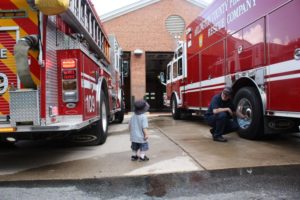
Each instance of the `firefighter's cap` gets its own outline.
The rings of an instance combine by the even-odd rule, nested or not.
[[[231,87],[227,86],[223,89],[223,93],[228,96],[231,96],[232,92],[232,91]]]

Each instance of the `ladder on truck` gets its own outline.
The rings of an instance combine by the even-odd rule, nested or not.
[[[83,35],[83,39],[87,41],[89,45],[89,48],[93,50],[98,56],[99,54],[99,59],[103,62],[108,65],[110,59],[109,56],[109,42],[97,13],[95,10],[93,5],[90,0],[70,0],[69,9],[65,12],[60,15],[64,21],[68,23],[74,30]]]

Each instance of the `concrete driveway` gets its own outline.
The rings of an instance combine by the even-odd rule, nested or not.
[[[252,167],[266,166],[289,165],[300,164],[300,139],[299,135],[280,135],[269,137],[260,141],[247,140],[239,137],[237,133],[232,133],[224,136],[229,140],[225,143],[216,142],[212,140],[209,128],[201,119],[195,117],[195,118],[184,120],[174,120],[170,117],[162,117],[156,118],[153,122],[158,129],[171,140],[178,145],[203,168],[207,170]]]
[[[150,139],[149,137],[150,149],[147,155],[151,158],[149,162],[134,162],[130,161],[131,154],[127,120],[130,116],[126,116],[123,124],[115,124],[111,125],[109,130],[110,134],[106,143],[102,146],[88,147],[71,147],[47,141],[37,142],[21,142],[17,144],[17,147],[12,149],[0,148],[0,181],[27,180],[43,180],[90,179],[108,177],[121,177],[147,175],[159,174],[164,173],[187,172],[220,169],[237,168],[249,168],[249,174],[252,167],[263,166],[291,165],[300,164],[300,138],[293,136],[283,136],[263,141],[251,141],[239,138],[235,132],[226,136],[229,141],[226,143],[220,143],[212,141],[208,128],[200,119],[196,118],[189,120],[183,120],[175,121],[169,116],[164,115],[150,114]]]

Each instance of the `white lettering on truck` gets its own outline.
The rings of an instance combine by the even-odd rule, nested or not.
[[[256,6],[256,0],[246,0],[246,1],[237,6],[234,10],[229,13],[228,12],[227,19],[227,24],[229,24],[238,18],[242,15],[249,11],[252,7]]]
[[[218,7],[207,16],[195,29],[194,35],[196,36],[197,35],[205,29],[208,28],[208,37],[212,36],[215,33],[219,30],[225,27],[226,23],[227,25],[229,24],[237,19],[241,16],[246,13],[252,8],[256,6],[256,0],[227,0]],[[226,18],[226,14],[227,12],[227,16]]]
[[[7,57],[7,49],[0,49],[0,59],[6,59]]]
[[[88,113],[92,113],[95,112],[96,103],[95,100],[95,96],[91,95],[87,95],[85,100],[86,102],[86,106],[87,106],[86,108]]]
[[[6,75],[2,73],[0,73],[0,95],[3,95],[6,91],[8,87],[8,79]]]

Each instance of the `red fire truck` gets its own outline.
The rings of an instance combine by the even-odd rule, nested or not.
[[[103,144],[106,140],[109,121],[115,120],[122,123],[124,114],[120,76],[120,62],[121,50],[114,36],[108,37],[103,29],[101,22],[90,0],[55,0],[51,1],[43,0],[1,0],[0,5],[0,116],[0,141],[14,141],[23,139],[48,138],[67,136],[74,141],[87,145],[94,145]]]
[[[300,114],[300,26],[297,25],[300,18],[300,1],[296,0],[216,0],[205,11],[186,28],[186,42],[180,42],[176,50],[174,58],[167,66],[165,105],[171,106],[174,119],[180,118],[182,113],[196,113],[203,114],[208,108],[211,98],[226,86],[231,86],[234,92],[233,99],[238,110],[247,116],[247,120],[237,119],[241,128],[239,136],[250,139],[256,139],[267,133],[294,132],[299,132]]]

